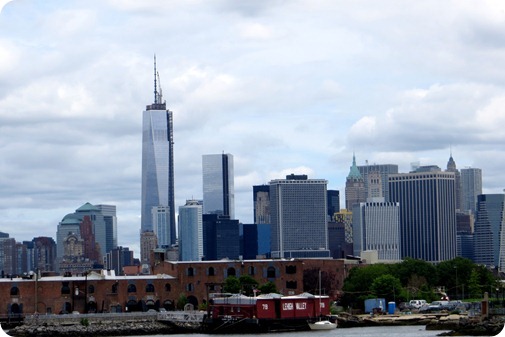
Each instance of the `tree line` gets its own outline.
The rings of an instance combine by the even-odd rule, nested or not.
[[[359,308],[363,306],[364,300],[372,298],[385,298],[387,302],[392,301],[397,303],[406,302],[412,299],[423,299],[429,302],[440,299],[446,295],[452,300],[481,299],[485,291],[491,295],[498,296],[497,292],[502,290],[493,272],[484,266],[478,265],[466,258],[458,257],[454,259],[434,264],[418,259],[407,258],[400,263],[392,264],[378,264],[368,265],[352,268],[344,282],[342,296],[339,304],[345,307]]]

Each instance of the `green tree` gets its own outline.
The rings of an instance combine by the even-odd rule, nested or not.
[[[240,293],[241,289],[241,285],[239,279],[234,276],[229,276],[225,279],[225,283],[223,289],[223,290],[228,293],[236,294]]]
[[[438,285],[444,286],[450,298],[455,299],[461,299],[463,296],[463,290],[468,287],[467,283],[470,278],[472,270],[477,266],[470,260],[460,257],[453,258],[455,259],[440,262],[436,267],[438,278]]]
[[[402,296],[403,288],[399,279],[394,276],[389,274],[385,274],[378,277],[372,282],[371,286],[371,290],[375,297],[380,298],[385,298],[387,302],[392,301],[396,301],[400,300]]]
[[[477,270],[476,269],[472,269],[469,280],[468,279],[467,287],[469,296],[474,299],[483,297],[482,296],[482,291],[481,287],[479,283],[479,274]]]
[[[242,275],[239,277],[239,281],[241,288],[242,293],[246,295],[247,296],[253,296],[253,289],[255,289],[258,287],[258,283],[255,279],[248,275]]]
[[[408,257],[400,263],[393,266],[392,275],[395,275],[400,281],[403,286],[409,288],[413,290],[418,290],[422,285],[427,284],[430,286],[434,286],[437,282],[437,277],[436,268],[430,263],[423,260],[415,259]]]
[[[277,289],[274,283],[270,281],[269,281],[264,284],[258,287],[258,289],[261,293],[262,294],[278,293]]]
[[[189,302],[188,301],[186,295],[183,293],[181,293],[178,298],[177,301],[176,306],[178,310],[183,310],[185,305]]]
[[[355,308],[364,308],[364,300],[370,298],[374,297],[371,290],[371,286],[374,280],[380,276],[391,273],[391,265],[379,264],[356,267],[351,269],[348,276],[344,281],[343,289],[344,293],[341,299],[340,304],[345,307],[348,306]]]

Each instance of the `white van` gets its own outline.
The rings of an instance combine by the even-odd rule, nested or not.
[[[409,303],[410,308],[420,309],[418,308],[420,308],[427,303],[425,300],[411,300]]]

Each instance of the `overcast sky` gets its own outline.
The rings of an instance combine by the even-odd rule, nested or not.
[[[198,1],[120,0],[52,1],[12,0],[0,10],[0,230],[21,241],[44,235],[54,237],[59,220],[85,203],[117,205],[119,244],[139,251],[141,176],[141,117],[146,105],[153,103],[153,57],[155,53],[166,106],[174,112],[176,208],[189,198],[202,198],[201,155],[226,152],[234,155],[236,210],[237,218],[246,224],[252,222],[252,187],[292,173],[328,180],[328,189],[340,189],[342,206],[345,182],[355,152],[358,165],[367,163],[398,164],[401,172],[409,172],[411,162],[446,167],[451,150],[458,168],[473,167],[482,168],[484,193],[504,193],[505,171],[505,1],[412,1],[374,0],[238,1],[234,0]]]

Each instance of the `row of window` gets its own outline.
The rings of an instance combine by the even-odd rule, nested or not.
[[[275,267],[271,266],[267,268],[267,278],[276,278],[276,271]],[[297,269],[295,265],[287,265],[285,269],[286,274],[296,274]],[[236,269],[233,267],[231,267],[226,270],[226,276],[236,276]],[[214,267],[209,267],[206,271],[207,276],[216,276],[216,271]],[[189,267],[186,271],[186,276],[195,276],[196,272],[195,268]],[[252,266],[248,266],[248,275],[252,276],[256,274],[256,267]]]

